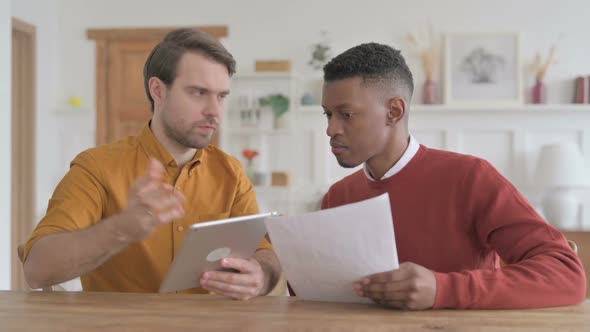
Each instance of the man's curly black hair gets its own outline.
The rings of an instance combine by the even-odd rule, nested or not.
[[[413,80],[413,76],[405,60],[400,51],[386,45],[375,43],[365,43],[351,48],[335,57],[324,66],[324,80],[327,82],[356,77],[362,77],[365,82],[369,83],[374,82],[383,83],[391,87],[406,88],[409,95],[406,97],[411,98],[414,89]]]

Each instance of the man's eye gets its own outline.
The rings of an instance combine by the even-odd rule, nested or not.
[[[352,118],[353,114],[352,112],[345,112],[344,114],[343,112],[343,117],[347,119],[348,119]]]
[[[331,118],[332,114],[325,111],[323,113],[327,118]]]

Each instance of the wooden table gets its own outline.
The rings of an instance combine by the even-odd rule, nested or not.
[[[265,297],[246,302],[235,301],[219,297],[202,295],[181,295],[63,292],[0,292],[0,331],[101,331],[179,331],[202,330],[235,331],[391,331],[554,331],[590,331],[590,302],[575,306],[532,310],[461,311],[453,310],[412,312],[392,310],[374,305],[344,304],[307,302],[285,297]]]
[[[578,255],[581,260],[586,272],[587,282],[587,297],[590,298],[590,231],[564,231],[565,236],[570,240],[574,241],[577,245],[578,249]]]

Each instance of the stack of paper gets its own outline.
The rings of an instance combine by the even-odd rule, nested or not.
[[[368,303],[372,301],[357,296],[353,289],[353,283],[371,274],[393,270],[399,267],[388,193],[368,200],[334,208],[297,216],[287,216],[268,218],[265,222],[270,238],[288,281],[298,297],[305,300]]]

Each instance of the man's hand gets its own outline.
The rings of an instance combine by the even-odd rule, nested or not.
[[[417,264],[407,262],[400,264],[399,269],[391,271],[376,274],[369,276],[354,284],[353,286],[358,295],[362,297],[367,297],[380,304],[396,308],[416,310],[427,309],[431,308],[434,304],[437,286],[435,276],[433,272]]]
[[[266,289],[269,288],[267,278],[261,264],[254,257],[247,260],[238,258],[223,258],[221,264],[223,268],[238,270],[238,272],[208,271],[201,276],[200,283],[201,287],[217,294],[241,300],[248,300],[266,293]]]
[[[126,242],[133,242],[145,239],[149,236],[161,225],[183,216],[184,212],[183,206],[185,199],[183,194],[177,191],[169,184],[162,182],[164,167],[159,161],[151,158],[149,166],[148,174],[144,177],[137,180],[131,190],[128,197],[128,207],[121,212],[121,221],[117,227],[117,234]]]

